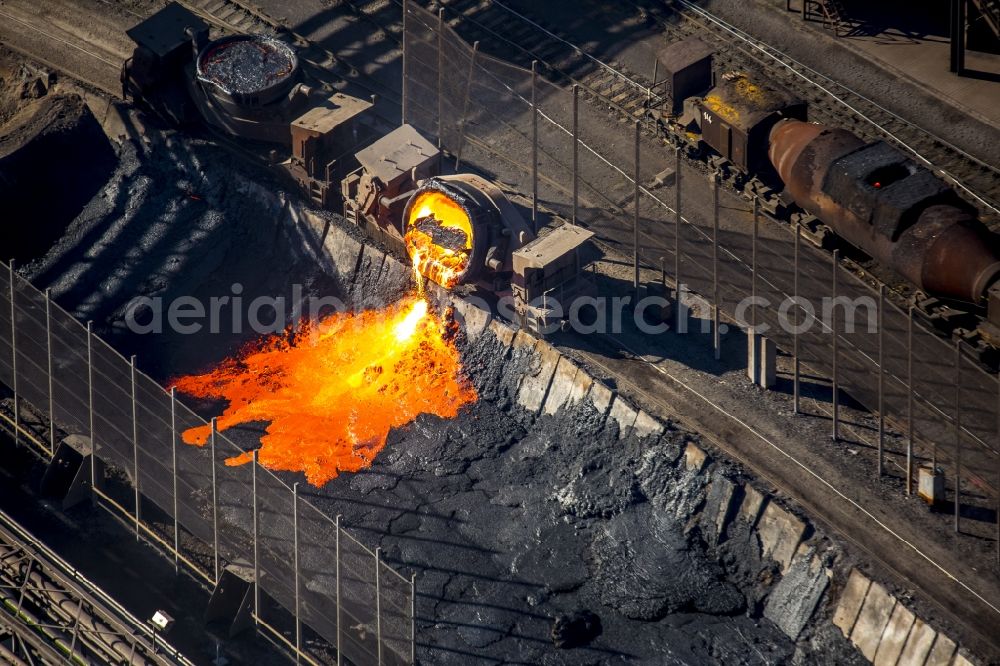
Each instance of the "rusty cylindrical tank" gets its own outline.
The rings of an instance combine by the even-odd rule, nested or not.
[[[977,303],[982,301],[989,286],[1000,277],[1000,255],[996,236],[991,234],[954,192],[934,176],[883,143],[868,144],[846,130],[793,120],[782,120],[772,129],[768,156],[795,202],[828,225],[840,236],[930,294]]]

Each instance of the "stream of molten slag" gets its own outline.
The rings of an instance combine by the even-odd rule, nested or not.
[[[303,471],[311,484],[321,486],[342,472],[355,472],[370,465],[385,445],[390,428],[404,426],[423,412],[453,419],[462,406],[476,401],[477,393],[463,374],[460,357],[448,324],[417,294],[386,308],[352,313],[339,313],[302,328],[292,336],[276,335],[259,340],[206,374],[181,377],[175,384],[178,390],[198,398],[223,399],[230,405],[216,421],[219,431],[247,422],[270,421],[259,450],[259,462],[270,470]],[[211,425],[186,430],[182,437],[188,444],[205,445],[211,434]],[[252,453],[226,459],[226,465],[240,465],[252,461]]]

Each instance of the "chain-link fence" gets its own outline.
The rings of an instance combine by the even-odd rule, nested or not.
[[[414,584],[381,561],[381,556],[350,536],[338,518],[329,517],[276,476],[255,462],[232,466],[225,462],[246,453],[176,399],[175,391],[167,391],[48,298],[15,273],[11,265],[0,263],[0,382],[14,393],[14,410],[1,416],[13,427],[15,440],[34,446],[48,459],[67,435],[80,435],[92,441],[95,458],[127,480],[132,491],[112,490],[95,463],[87,468],[95,500],[123,513],[138,531],[168,550],[179,566],[183,562],[209,583],[217,583],[227,563],[253,572],[254,622],[304,660],[319,663],[320,656],[309,651],[316,641],[306,639],[306,630],[321,638],[338,654],[338,663],[400,665],[415,663]],[[192,428],[210,429],[209,443],[202,448],[183,444],[180,434]],[[153,507],[167,519],[145,520]],[[32,424],[21,423],[30,412]]]
[[[710,175],[683,160],[681,152],[642,132],[644,117],[636,116],[636,129],[620,125],[618,116],[594,90],[557,87],[534,72],[491,57],[463,41],[440,15],[404,2],[404,121],[439,139],[440,146],[457,162],[467,162],[531,198],[533,205],[594,230],[598,240],[666,276],[714,305],[722,316],[763,333],[794,357],[795,406],[799,408],[800,368],[807,368],[811,384],[824,383],[828,395],[847,395],[877,416],[878,475],[892,474],[904,479],[907,494],[915,491],[921,465],[943,473],[957,528],[961,516],[973,509],[997,524],[997,552],[1000,559],[1000,446],[1000,383],[957,344],[944,339],[917,319],[918,313],[903,311],[844,267],[836,257],[802,240],[797,230],[781,223],[767,225],[766,233],[758,235],[753,204],[724,189],[713,192]],[[831,401],[834,436],[839,433],[838,399]],[[744,307],[751,296],[766,300],[766,306]],[[636,179],[642,185],[636,202]],[[868,325],[869,316],[882,325]]]

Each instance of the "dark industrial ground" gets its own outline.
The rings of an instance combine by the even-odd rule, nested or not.
[[[370,471],[337,479],[311,495],[314,502],[343,519],[368,546],[381,545],[389,562],[403,571],[417,572],[419,657],[428,664],[505,663],[546,664],[669,663],[863,663],[852,647],[819,614],[802,639],[793,644],[761,616],[763,590],[775,570],[760,559],[755,536],[736,533],[718,548],[709,547],[688,523],[704,479],[685,470],[680,454],[684,441],[699,438],[675,426],[656,442],[621,441],[587,409],[535,420],[512,402],[511,379],[525,360],[502,361],[488,335],[462,347],[467,367],[483,399],[453,422],[424,418],[391,436],[389,445]],[[171,297],[228,295],[239,282],[247,301],[255,295],[291,295],[292,284],[304,284],[306,295],[346,295],[344,286],[319,272],[298,238],[281,226],[274,202],[256,197],[251,182],[276,192],[283,187],[264,172],[210,142],[145,127],[126,112],[127,140],[112,153],[99,140],[93,147],[92,182],[74,181],[75,210],[31,211],[32,181],[8,189],[35,223],[9,241],[24,275],[40,288],[51,287],[54,298],[126,354],[138,354],[140,367],[165,384],[175,375],[206,369],[248,340],[250,334],[134,336],[122,327],[124,309],[136,295]],[[590,612],[600,621],[600,634],[584,647],[556,650],[550,634],[553,618]],[[77,118],[70,144],[93,140],[93,125],[73,99],[57,104],[42,98],[49,118]],[[9,119],[32,89],[11,93],[10,81],[32,83],[31,75],[19,79],[17,60],[7,62],[5,93],[17,100],[0,119]],[[352,295],[372,306],[398,296],[399,285],[373,286]],[[93,540],[111,540],[109,529],[76,515]],[[62,529],[58,523],[38,518],[35,526],[51,535]],[[738,372],[719,371],[715,380],[735,385]],[[706,348],[691,364],[711,370]],[[253,444],[253,428],[234,435],[245,445]],[[47,120],[37,125],[58,136],[59,123]],[[821,426],[787,426],[820,437]],[[744,396],[770,410],[776,406],[755,394]],[[210,661],[207,645],[196,645],[197,657]],[[616,350],[595,350],[613,360]],[[380,73],[393,76],[391,63]],[[855,476],[867,474],[858,463]]]
[[[25,446],[16,450],[6,431],[0,438],[3,464],[0,468],[0,506],[19,523],[30,527],[31,531],[91,581],[105,590],[143,622],[147,620],[157,611],[165,612],[177,621],[165,640],[196,664],[209,664],[220,656],[232,663],[261,664],[277,663],[286,658],[267,641],[248,635],[237,641],[230,640],[223,627],[205,627],[201,611],[207,606],[210,591],[183,570],[175,575],[173,562],[144,541],[138,541],[122,521],[111,513],[83,504],[64,512],[58,504],[38,494],[37,485],[43,470],[36,455]]]
[[[683,468],[682,444],[698,437],[675,427],[657,441],[618,440],[617,428],[605,426],[590,408],[535,420],[516,406],[511,396],[528,358],[503,359],[489,333],[462,347],[467,370],[480,392],[481,401],[451,422],[426,417],[396,432],[371,470],[341,477],[308,495],[330,513],[343,513],[345,523],[370,546],[381,545],[388,563],[417,574],[419,655],[423,663],[812,663],[833,654],[841,664],[857,658],[845,640],[821,619],[795,644],[761,616],[763,596],[775,573],[774,565],[761,561],[756,536],[736,533],[718,549],[708,549],[696,530],[685,530],[706,479]],[[291,295],[291,284],[304,284],[306,294],[339,295],[376,305],[398,297],[400,285],[372,285],[352,294],[318,271],[296,235],[282,225],[272,199],[259,198],[251,182],[276,192],[280,186],[263,171],[235,160],[213,144],[136,122],[133,135],[116,148],[106,181],[73,219],[54,213],[36,221],[58,239],[47,252],[13,241],[24,275],[82,320],[88,320],[124,354],[137,353],[141,367],[165,384],[173,375],[203,370],[238,348],[248,334],[133,335],[122,324],[126,306],[135,296],[226,295],[240,282],[246,300],[258,295]],[[551,633],[553,618],[576,614],[591,625],[575,649],[556,649]],[[90,539],[105,539],[106,528],[84,517],[81,527]],[[53,97],[49,102],[71,115],[78,101]],[[52,529],[52,518],[30,520],[44,538]],[[253,445],[253,428],[232,433],[237,442]],[[69,138],[88,131],[89,119],[68,127]]]

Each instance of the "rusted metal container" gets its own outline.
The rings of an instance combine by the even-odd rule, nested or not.
[[[707,93],[699,104],[701,112],[700,124],[703,140],[717,152],[743,171],[759,173],[770,166],[767,159],[769,132],[776,123],[785,118],[806,119],[806,104],[786,91],[773,88],[742,75],[731,77],[724,77],[723,81]]]
[[[660,73],[654,83],[654,87],[662,85],[672,104],[671,109],[673,113],[681,113],[684,98],[700,95],[712,87],[712,63],[713,49],[696,37],[690,37],[673,43],[657,52],[657,67]]]
[[[770,134],[769,158],[795,202],[830,226],[837,234],[928,293],[975,303],[982,301],[988,288],[1000,277],[1000,256],[997,237],[991,234],[953,190],[928,171],[883,142],[868,144],[846,130],[786,119],[774,126]]]
[[[499,188],[479,176],[463,173],[431,178],[420,184],[408,201],[403,212],[404,239],[408,253],[420,272],[437,283],[449,288],[459,284],[488,283],[500,274],[508,274],[513,270],[512,253],[536,237],[517,210]]]

